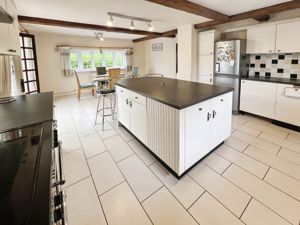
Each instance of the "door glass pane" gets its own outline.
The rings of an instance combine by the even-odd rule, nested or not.
[[[26,60],[27,68],[27,70],[35,69],[35,67],[34,60]]]
[[[78,54],[74,52],[71,52],[70,55],[71,68],[74,69],[78,69]]]
[[[29,82],[29,88],[31,92],[34,91],[36,91],[37,90],[37,86],[35,81],[33,82]]]
[[[29,71],[27,72],[28,78],[29,81],[33,80],[37,80],[36,79],[35,71]]]
[[[90,52],[83,52],[82,55],[83,69],[90,69],[92,65],[91,56]]]
[[[33,47],[32,44],[32,39],[27,37],[24,37],[24,47]]]
[[[25,54],[26,58],[34,58],[33,51],[33,49],[25,49]]]
[[[106,67],[112,67],[113,65],[113,53],[111,52],[105,52],[105,59]]]
[[[102,66],[102,54],[99,52],[94,52],[94,56],[95,66],[98,67]]]

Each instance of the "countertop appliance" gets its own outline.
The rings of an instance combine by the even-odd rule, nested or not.
[[[247,69],[248,58],[246,55],[246,42],[243,40],[231,40],[229,41],[224,41],[216,42],[215,47],[215,67],[214,84],[221,86],[234,88],[233,97],[233,103],[232,107],[233,114],[239,114],[239,106],[240,84],[240,76],[247,76],[248,67]]]

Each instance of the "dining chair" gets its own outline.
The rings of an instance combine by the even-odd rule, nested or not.
[[[119,80],[121,79],[121,69],[119,68],[113,68],[108,70],[109,78],[109,87],[110,89],[114,89],[115,87],[115,83]]]
[[[80,81],[77,73],[75,69],[74,71],[73,71],[76,77],[77,83],[77,94],[78,100],[80,100],[81,94],[81,90],[92,90],[93,97],[95,94],[95,84],[93,83],[81,83]]]

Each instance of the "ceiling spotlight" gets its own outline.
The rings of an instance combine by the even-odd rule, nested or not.
[[[111,27],[112,25],[113,27],[113,18],[111,14],[108,21],[107,20],[107,25]]]
[[[129,28],[129,29],[134,30],[135,29],[134,22],[132,20]]]
[[[154,29],[154,27],[150,24],[152,23],[148,23],[148,31],[153,31]]]
[[[94,34],[96,35],[96,39],[102,41],[104,41],[103,33],[97,32]]]

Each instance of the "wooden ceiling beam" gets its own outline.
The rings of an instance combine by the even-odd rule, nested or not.
[[[175,38],[178,31],[179,30],[176,29],[172,30],[161,33],[161,35],[152,35],[141,38],[135,39],[134,38],[133,42],[138,42],[145,41],[157,38],[164,37]]]
[[[214,10],[189,1],[187,0],[146,0],[146,1],[158,4],[175,9],[190,13],[196,15],[215,20],[220,20],[224,21],[229,20],[229,16],[226,15]]]
[[[18,16],[18,19],[20,23],[36,24],[41,25],[55,26],[71,28],[84,29],[101,31],[112,32],[122,33],[140,35],[160,35],[163,33],[155,32],[151,32],[140,30],[133,30],[124,28],[116,27],[112,27],[94,24],[81,23],[75,22],[66,21],[49,19],[33,17],[23,16]]]
[[[271,6],[258,9],[230,16],[230,19],[226,21],[212,21],[196,24],[194,25],[195,29],[199,29],[206,28],[222,24],[224,23],[237,21],[247,19],[253,18],[259,21],[260,21],[260,19],[264,21],[269,20],[268,15],[285,11],[293,9],[300,8],[300,0],[295,0],[287,2],[278,4]]]

